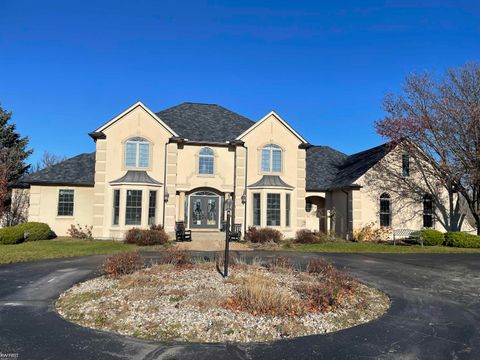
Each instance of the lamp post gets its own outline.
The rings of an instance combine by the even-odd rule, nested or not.
[[[227,214],[226,226],[225,231],[226,235],[225,236],[225,244],[224,261],[224,265],[223,274],[220,270],[217,262],[217,270],[224,278],[228,277],[229,254],[229,246],[230,224],[231,220],[232,204],[233,202],[231,198],[228,198],[225,202],[225,207]]]

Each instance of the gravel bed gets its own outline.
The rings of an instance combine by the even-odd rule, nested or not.
[[[257,265],[244,265],[231,268],[231,277],[225,280],[217,273],[213,264],[207,263],[184,268],[178,268],[171,265],[156,265],[133,274],[117,278],[100,277],[76,285],[61,295],[55,304],[59,314],[69,320],[84,326],[102,330],[114,331],[121,334],[156,340],[198,342],[241,342],[264,341],[331,332],[365,323],[379,317],[388,309],[389,299],[384,293],[360,283],[356,285],[354,294],[342,305],[329,312],[307,312],[298,316],[260,315],[249,312],[230,309],[226,304],[227,299],[235,298],[237,289],[245,277],[253,275],[265,277],[273,287],[286,291],[294,299],[299,296],[294,289],[299,281],[305,280],[308,274],[286,269],[269,270]]]

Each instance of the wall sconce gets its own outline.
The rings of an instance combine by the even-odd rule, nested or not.
[[[245,189],[241,197],[241,201],[244,206],[246,203],[247,198],[246,191]]]
[[[168,203],[169,199],[169,194],[165,188],[164,198],[164,202],[167,203]]]

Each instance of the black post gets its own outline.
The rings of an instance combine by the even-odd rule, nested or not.
[[[227,214],[226,233],[225,245],[224,264],[224,270],[223,275],[224,277],[228,277],[228,272],[229,252],[229,243],[230,223],[230,210],[227,210]]]

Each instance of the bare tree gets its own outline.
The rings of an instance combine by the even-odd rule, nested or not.
[[[29,194],[29,189],[14,189],[11,198],[11,202],[7,209],[4,212],[1,220],[2,226],[13,226],[22,223],[26,222],[28,218]]]
[[[391,140],[393,144],[401,144],[406,148],[415,165],[416,173],[423,181],[418,192],[412,192],[417,196],[424,191],[434,196],[437,208],[444,221],[447,229],[458,230],[463,220],[460,210],[464,202],[474,220],[478,235],[480,232],[480,67],[476,64],[466,64],[462,68],[449,70],[442,78],[438,79],[431,74],[413,74],[407,77],[401,96],[387,95],[384,102],[384,108],[387,114],[384,118],[376,123],[376,129],[379,134]],[[405,187],[412,189],[413,182],[405,178],[396,177],[394,183],[401,189]],[[445,189],[447,196],[447,200],[441,197],[439,189]],[[403,192],[403,196],[409,195]]]
[[[66,156],[53,154],[46,151],[45,151],[42,156],[40,160],[34,165],[31,168],[31,172],[35,172],[48,168],[61,162],[67,159]]]

